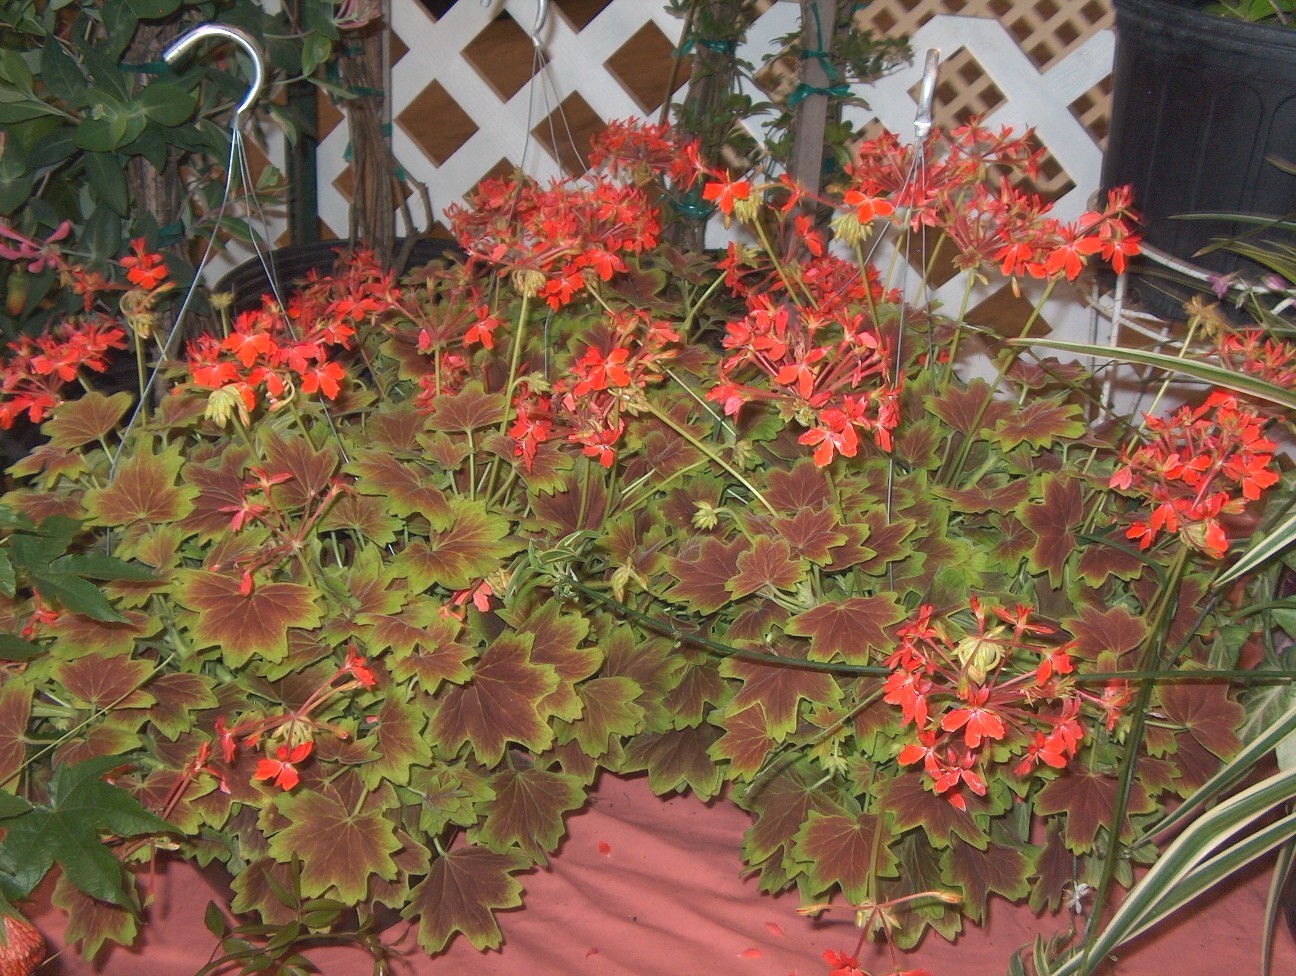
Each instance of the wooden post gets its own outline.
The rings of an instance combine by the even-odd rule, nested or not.
[[[841,80],[829,76],[826,66],[833,46],[838,5],[837,0],[801,0],[802,24],[802,53],[800,99],[795,106],[793,143],[789,174],[793,181],[811,193],[817,194],[822,188],[825,134],[829,100],[825,90]],[[808,202],[807,208],[812,214],[815,206]]]

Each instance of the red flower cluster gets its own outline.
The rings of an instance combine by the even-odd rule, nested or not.
[[[1127,537],[1138,542],[1141,549],[1148,549],[1162,532],[1175,533],[1189,545],[1217,559],[1226,555],[1229,540],[1220,519],[1243,512],[1247,502],[1259,499],[1264,490],[1279,481],[1272,464],[1275,443],[1261,436],[1266,421],[1231,394],[1217,391],[1198,407],[1181,407],[1167,419],[1146,416],[1147,441],[1136,448],[1123,451],[1121,465],[1110,478],[1109,486],[1152,504],[1151,516],[1136,521],[1126,530]]]
[[[514,399],[516,418],[509,432],[516,454],[530,471],[540,446],[561,431],[567,441],[581,446],[584,455],[596,459],[603,467],[610,467],[615,458],[615,447],[625,429],[625,415],[635,413],[643,387],[662,378],[662,364],[675,356],[679,336],[666,322],[655,321],[645,309],[610,311],[599,331],[547,394],[525,387]]]
[[[1112,190],[1103,212],[1087,212],[1076,222],[1064,222],[1049,216],[1050,205],[1035,194],[1024,193],[1013,185],[1014,178],[1035,176],[1042,151],[1030,149],[1031,131],[1016,137],[1008,127],[996,133],[977,125],[966,125],[947,133],[938,129],[920,146],[905,144],[891,132],[862,144],[846,174],[852,179],[833,227],[850,244],[865,236],[868,224],[876,217],[887,217],[916,229],[925,225],[945,234],[955,247],[954,263],[963,271],[979,272],[995,265],[1007,277],[1057,278],[1076,279],[1091,255],[1098,254],[1119,272],[1139,249],[1138,237],[1131,230],[1131,200],[1128,189]],[[1000,174],[997,186],[988,181],[992,173]]]
[[[399,294],[391,273],[382,269],[371,252],[361,251],[352,255],[336,275],[324,277],[312,274],[304,288],[295,293],[284,310],[268,295],[260,308],[237,315],[227,336],[201,335],[189,344],[187,359],[192,384],[210,390],[232,390],[238,397],[244,417],[257,407],[259,395],[267,398],[273,409],[276,402],[292,395],[294,389],[335,400],[347,375],[340,364],[330,359],[332,349],[349,349],[357,328],[390,308]]]
[[[1031,621],[1031,609],[1019,605],[1014,612],[998,606],[987,607],[974,597],[969,602],[977,623],[976,634],[953,640],[932,618],[933,607],[922,605],[916,617],[899,630],[900,646],[885,662],[893,671],[884,684],[884,701],[901,709],[904,724],[915,727],[918,740],[905,745],[897,759],[902,766],[921,763],[934,791],[959,809],[967,809],[964,788],[976,795],[986,795],[985,766],[1016,758],[1015,775],[1026,775],[1039,763],[1061,769],[1075,756],[1086,731],[1079,711],[1085,698],[1106,709],[1103,700],[1081,691],[1065,678],[1074,668],[1069,652],[1074,643],[1053,643],[1054,629]]]
[[[586,291],[591,280],[607,281],[615,274],[627,270],[623,256],[655,247],[660,229],[657,213],[642,190],[605,181],[583,186],[573,181],[555,182],[546,189],[528,178],[508,180],[488,179],[479,184],[469,207],[451,206],[445,213],[464,251],[511,275],[522,294],[541,297],[556,310]]]
[[[811,254],[804,262],[789,265],[783,270],[801,303],[792,303],[784,279],[759,272],[753,277],[735,248],[723,266],[735,292],[747,291],[748,315],[727,325],[724,347],[730,353],[720,364],[719,383],[709,391],[706,398],[721,405],[726,415],[735,416],[748,401],[772,401],[807,428],[799,442],[814,447],[815,464],[826,466],[837,453],[851,458],[858,453],[861,433],[872,438],[883,451],[891,448],[891,430],[899,423],[899,385],[893,378],[888,346],[865,310],[882,297],[882,290],[872,275],[864,280],[852,265],[824,252],[816,236],[807,232],[803,238]],[[750,284],[752,280],[763,283],[763,291]]]
[[[1220,336],[1217,345],[1217,352],[1223,363],[1234,369],[1258,377],[1285,389],[1296,388],[1296,344],[1268,337],[1258,330],[1249,330],[1241,333],[1227,332]]]
[[[69,320],[46,334],[35,338],[24,336],[8,344],[9,354],[0,368],[0,428],[8,429],[25,413],[33,423],[40,423],[48,412],[62,402],[64,390],[77,379],[82,370],[104,373],[109,365],[109,352],[126,348],[125,333],[107,314],[91,313],[74,321]]]
[[[601,170],[614,177],[619,177],[637,186],[644,186],[656,179],[667,177],[677,186],[690,186],[698,174],[692,146],[681,145],[670,123],[665,122],[654,124],[635,119],[610,121],[604,130],[592,139],[589,160],[591,169]]]

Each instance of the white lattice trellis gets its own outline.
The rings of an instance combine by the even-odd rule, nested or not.
[[[611,0],[579,30],[555,7],[540,36],[549,66],[505,98],[488,76],[491,65],[475,64],[470,51],[502,11],[512,17],[517,43],[492,57],[511,59],[510,72],[527,74],[534,51],[524,35],[536,18],[536,0],[499,0],[489,5],[462,0],[437,21],[415,0],[392,0],[392,28],[409,51],[392,68],[393,147],[404,169],[430,188],[436,211],[460,200],[486,172],[517,166],[543,181],[563,171],[544,141],[527,135],[564,100],[575,96],[603,120],[645,114],[645,108],[609,65],[634,36],[650,26],[672,45],[678,44],[682,23],[654,0]],[[990,125],[1034,126],[1039,140],[1072,188],[1055,201],[1055,212],[1067,219],[1083,212],[1099,182],[1101,148],[1070,106],[1096,89],[1110,73],[1114,38],[1110,30],[1100,30],[1053,58],[1042,72],[1014,38],[1013,30],[998,19],[940,14],[926,21],[911,36],[915,52],[938,47],[946,64],[959,55],[966,75],[968,58],[1001,95],[986,120]],[[871,109],[847,108],[849,120],[862,127],[874,121],[902,134],[911,132],[922,57],[916,63],[858,91]],[[474,130],[435,161],[401,118],[434,88],[452,108],[461,128]],[[348,167],[346,126],[336,126],[321,143],[318,156],[320,216],[325,225],[340,230],[347,226],[348,200],[335,182]],[[756,64],[776,48],[776,39],[798,28],[799,3],[774,3],[750,29],[738,56]],[[1082,335],[1088,320],[1075,309],[1053,302],[1045,315],[1054,332]],[[963,283],[956,278],[944,284],[935,297],[948,302],[962,295]],[[718,222],[708,232],[708,243],[721,243],[726,233]],[[974,304],[991,296],[984,290],[974,296]],[[752,124],[758,140],[762,133],[759,120]],[[943,79],[957,89],[961,77]],[[754,89],[748,92],[759,101],[765,94]]]

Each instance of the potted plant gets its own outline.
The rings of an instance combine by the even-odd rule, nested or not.
[[[1240,535],[1234,523],[1279,481],[1261,413],[1226,392],[1157,418],[1093,423],[1080,367],[1000,349],[995,382],[962,378],[962,358],[977,329],[911,302],[862,257],[872,234],[929,227],[968,271],[1067,282],[1096,256],[1119,267],[1137,250],[1123,193],[1071,224],[998,177],[1035,164],[1027,136],[966,126],[911,147],[886,134],[861,146],[834,207],[835,251],[796,209],[797,188],[709,170],[663,126],[617,123],[599,141],[589,177],[542,186],[523,178],[485,181],[468,204],[447,212],[467,257],[397,279],[360,253],[291,298],[228,318],[163,368],[170,393],[158,403],[67,390],[168,298],[161,259],[137,244],[114,285],[82,273],[61,244],[6,230],[17,260],[48,262],[84,302],[55,332],[9,350],[0,422],[28,413],[48,440],[12,468],[0,554],[3,616],[0,765],[0,894],[14,907],[57,865],[56,895],[85,954],[134,937],[140,866],[158,842],[232,875],[232,909],[255,920],[236,933],[217,925],[230,962],[263,971],[357,917],[363,947],[385,959],[373,919],[397,910],[430,954],[460,934],[482,949],[501,944],[495,912],[520,904],[527,871],[546,861],[602,770],[646,774],[655,791],[729,797],[753,815],[742,853],[766,891],[798,886],[811,913],[849,907],[869,936],[903,947],[983,921],[991,896],[1055,907],[1081,882],[1106,896],[1156,850],[1132,838],[1239,749],[1233,666],[1250,631],[1211,580]],[[658,245],[662,219],[640,186],[646,173],[699,183],[702,197],[751,233],[714,263]],[[59,844],[40,829],[88,803],[104,815],[74,828],[108,843]],[[856,951],[846,945],[826,955],[834,972],[854,971]]]
[[[1257,270],[1257,265],[1225,252],[1199,253],[1216,238],[1236,236],[1243,227],[1235,215],[1282,216],[1296,211],[1296,177],[1277,162],[1288,161],[1296,126],[1287,107],[1296,90],[1296,37],[1282,3],[1213,3],[1206,0],[1115,0],[1117,44],[1114,65],[1112,118],[1103,170],[1103,186],[1132,185],[1141,206],[1147,242],[1181,260],[1191,260],[1216,275]],[[1180,318],[1182,301],[1200,289],[1200,283],[1176,289],[1160,281],[1150,281],[1139,292],[1154,312]],[[1177,220],[1187,214],[1206,214],[1210,219]],[[1164,288],[1170,297],[1156,297]]]

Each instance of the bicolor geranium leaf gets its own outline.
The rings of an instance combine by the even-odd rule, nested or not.
[[[1001,474],[989,474],[979,479],[976,483],[961,489],[937,485],[931,488],[933,494],[949,501],[955,511],[974,514],[993,512],[1006,513],[1012,511],[1029,497],[1030,481],[1022,478],[1011,479]]]
[[[370,876],[377,876],[391,881],[397,871],[392,855],[401,848],[393,827],[372,795],[359,805],[345,803],[339,795],[302,789],[292,793],[280,793],[273,802],[289,824],[270,838],[270,852],[283,863],[299,858],[302,865],[300,880],[302,894],[308,897],[331,896],[349,904],[360,903],[366,896]]]
[[[19,678],[15,677],[6,681],[0,688],[0,787],[16,788],[10,779],[24,766],[28,743],[28,723],[31,711],[32,687]]]
[[[886,900],[903,898],[923,892],[947,890],[942,878],[939,854],[925,840],[921,833],[912,832],[905,835],[893,847],[897,862],[897,877],[893,880],[883,880],[880,884],[881,893]],[[962,928],[962,917],[958,908],[927,897],[910,903],[907,911],[896,914],[900,927],[892,931],[896,947],[905,950],[915,948],[929,925],[951,943]]]
[[[53,648],[55,655],[63,659],[69,659],[88,653],[98,653],[106,657],[129,655],[138,639],[152,636],[163,628],[160,620],[135,611],[127,611],[122,621],[102,621],[76,614],[62,614],[52,629],[57,638]]]
[[[763,536],[755,539],[751,546],[738,553],[736,561],[737,574],[727,582],[727,587],[734,599],[740,599],[768,587],[773,590],[792,590],[804,579],[808,568],[801,560],[793,557],[788,543],[782,539],[772,539]]]
[[[827,814],[811,811],[794,839],[794,857],[803,864],[810,889],[815,892],[824,892],[836,883],[851,902],[859,903],[868,897],[870,881],[875,877],[894,877],[896,870],[896,859],[890,848],[891,834],[885,821],[872,814]]]
[[[967,844],[956,844],[943,854],[944,876],[947,882],[961,889],[963,895],[962,910],[974,923],[984,921],[987,899],[992,892],[1014,901],[1024,899],[1029,892],[1034,859],[1029,850],[1015,849],[1006,842],[999,842],[984,851]]]
[[[359,620],[370,627],[367,643],[370,654],[377,654],[389,646],[392,653],[384,660],[388,669],[397,680],[403,682],[415,677],[423,691],[433,694],[444,680],[459,684],[467,680],[472,673],[469,663],[477,652],[458,640],[461,627],[458,620],[442,618],[434,601],[424,597],[418,597],[397,614],[364,614]]]
[[[833,495],[824,470],[813,463],[809,458],[798,462],[790,468],[771,468],[766,476],[765,497],[776,511],[793,512],[804,510],[818,511],[832,504]]]
[[[1126,581],[1134,580],[1147,569],[1147,563],[1124,537],[1124,533],[1116,532],[1085,546],[1078,565],[1079,575],[1086,583],[1095,588],[1104,585],[1111,576]]]
[[[53,904],[66,913],[67,923],[63,938],[68,945],[77,945],[83,958],[92,960],[107,942],[129,947],[136,941],[139,920],[131,908],[92,897],[80,890],[65,876],[60,876],[51,897]]]
[[[158,455],[141,445],[123,454],[114,477],[108,486],[88,490],[82,502],[93,524],[123,527],[139,523],[149,525],[181,521],[189,514],[199,493],[198,488],[192,485],[178,486],[176,482],[184,463],[181,455],[182,445],[178,442],[165,447]]]
[[[801,701],[830,706],[840,703],[842,693],[832,675],[798,666],[797,658],[789,657],[786,665],[726,657],[721,665],[721,673],[726,677],[737,679],[743,683],[725,709],[726,715],[732,715],[754,704],[760,704],[767,721],[767,733],[780,742],[797,727]]]
[[[751,779],[763,766],[775,744],[770,735],[762,705],[754,704],[722,719],[724,734],[712,744],[709,755],[716,761],[729,761],[730,771],[736,780]]]
[[[703,800],[709,800],[718,794],[723,782],[724,768],[710,760],[709,751],[721,734],[721,730],[705,723],[696,727],[672,730],[660,733],[645,732],[632,739],[628,747],[623,772],[647,770],[650,787],[659,795],[691,789]]]
[[[599,758],[607,753],[615,737],[634,735],[643,728],[644,708],[637,702],[642,693],[641,685],[627,677],[600,677],[579,684],[575,690],[580,703],[580,717],[571,723],[571,732],[583,751],[590,757]]]
[[[891,816],[897,833],[904,833],[921,826],[927,842],[932,848],[941,849],[962,844],[984,849],[989,842],[989,836],[971,815],[954,807],[945,797],[939,796],[925,788],[924,778],[916,772],[896,775],[887,785],[882,804]]]
[[[1123,607],[1114,607],[1106,610],[1091,606],[1082,608],[1078,617],[1064,619],[1063,626],[1076,639],[1075,654],[1094,661],[1102,654],[1109,654],[1118,657],[1139,647],[1148,633],[1148,626],[1146,621]]]
[[[831,509],[814,510],[800,509],[790,518],[775,518],[773,528],[783,540],[787,542],[796,555],[822,566],[833,560],[832,549],[844,545],[848,540],[848,536],[841,529],[839,518]]]
[[[530,659],[529,639],[516,634],[505,633],[495,640],[476,662],[470,682],[443,692],[431,724],[431,732],[439,747],[452,752],[468,742],[480,761],[491,767],[499,762],[508,743],[513,742],[537,752],[542,751],[552,743],[553,731],[539,705],[558,685],[559,677],[551,666],[533,664]]]
[[[750,864],[766,860],[781,850],[783,862],[790,862],[794,839],[812,813],[825,814],[845,814],[844,810],[833,801],[796,767],[768,777],[753,795],[742,798],[742,805],[756,814],[755,823],[744,833],[743,846],[744,857]]]
[[[614,626],[602,642],[605,658],[602,675],[608,677],[624,677],[633,680],[643,690],[638,702],[644,708],[644,729],[662,731],[670,725],[670,715],[665,706],[666,695],[678,681],[683,664],[668,641],[657,639],[644,640],[627,626]]]
[[[683,439],[658,427],[654,427],[643,439],[643,456],[645,461],[657,474],[664,481],[684,471],[693,469],[702,457],[699,451]]]
[[[268,856],[255,859],[232,879],[231,886],[234,896],[230,903],[230,910],[236,914],[256,913],[265,925],[285,925],[298,920],[298,914],[291,905],[285,903],[285,895],[292,890],[292,866],[277,861]]]
[[[445,529],[453,520],[453,512],[448,499],[416,465],[403,462],[388,451],[367,449],[356,452],[346,470],[356,476],[355,490],[360,494],[378,496],[385,499],[388,511],[398,517],[420,515],[426,518],[434,529]]]
[[[442,394],[431,399],[427,427],[432,430],[451,432],[466,432],[499,425],[504,418],[509,404],[504,396],[498,393],[485,393],[480,380],[473,380],[464,384],[462,388],[453,394]]]
[[[1184,682],[1163,684],[1155,691],[1169,721],[1180,725],[1207,750],[1222,759],[1229,759],[1239,750],[1240,744],[1237,733],[1245,716],[1244,708],[1229,697],[1227,685],[1217,683],[1203,683]]]
[[[738,558],[747,546],[741,538],[728,543],[710,537],[687,543],[679,557],[671,558],[668,562],[670,571],[679,581],[666,594],[666,598],[676,602],[684,602],[693,612],[705,614],[713,613],[733,600],[728,583],[738,572]]]
[[[505,769],[491,779],[490,785],[496,796],[485,804],[485,817],[477,836],[480,841],[497,853],[505,853],[516,846],[538,864],[546,863],[545,855],[555,849],[566,832],[564,814],[581,807],[586,802],[586,793],[581,782],[573,776],[533,768],[521,770]]]
[[[1026,503],[1019,507],[1018,516],[1037,535],[1037,541],[1030,555],[1030,566],[1034,573],[1048,573],[1051,586],[1060,586],[1063,566],[1067,559],[1078,548],[1074,531],[1079,527],[1084,513],[1081,487],[1077,480],[1048,474],[1044,479],[1042,502]]]
[[[426,432],[428,417],[424,411],[413,409],[407,404],[393,406],[387,403],[382,411],[374,413],[367,420],[365,434],[370,442],[392,449],[386,452],[416,453],[419,449],[419,436]]]
[[[896,433],[894,447],[895,456],[906,464],[910,469],[925,470],[934,470],[941,465],[941,448],[945,435],[944,429],[932,417],[922,417],[901,426]]]
[[[404,785],[409,783],[412,767],[429,765],[432,760],[432,751],[424,732],[428,720],[421,697],[409,703],[396,695],[388,695],[375,716],[372,735],[363,740],[373,746],[373,757],[358,768],[360,775],[367,788],[374,789],[386,781]]]
[[[1027,554],[1036,543],[1037,536],[1029,529],[1012,513],[993,518],[994,540],[991,555],[994,560],[1002,564],[1014,564]]]
[[[1051,447],[1058,438],[1074,439],[1084,434],[1086,427],[1080,417],[1082,407],[1074,404],[1060,403],[1055,400],[1030,400],[1024,407],[998,420],[990,437],[1007,452],[1024,442],[1037,449]]]
[[[327,490],[340,463],[337,448],[329,444],[315,451],[303,437],[270,433],[264,439],[266,458],[263,468],[273,479],[286,476],[286,479],[274,485],[272,492],[277,505],[286,509],[300,509]]]
[[[147,661],[93,652],[70,661],[61,661],[54,666],[53,674],[66,691],[80,702],[103,708],[144,708],[152,705],[156,699],[143,687],[156,668]]]
[[[558,601],[546,601],[537,605],[524,617],[509,615],[505,618],[522,633],[532,635],[530,658],[533,664],[552,667],[558,676],[559,684],[541,704],[542,712],[573,722],[580,715],[581,704],[575,689],[576,684],[595,673],[602,662],[602,655],[598,647],[584,642],[589,629],[589,619],[570,613],[562,612]]]
[[[515,469],[532,494],[541,497],[553,494],[565,489],[569,484],[569,477],[575,465],[572,457],[553,442],[547,442],[539,445],[529,468],[518,460],[515,461]],[[512,457],[511,443],[500,442],[497,451],[503,456]],[[486,438],[486,444],[495,449],[496,441],[493,436]],[[500,450],[506,448],[507,454]]]
[[[162,735],[174,740],[193,727],[193,712],[217,707],[218,701],[213,691],[215,680],[205,674],[180,671],[164,673],[154,678],[147,686],[156,701],[149,711],[149,721]]]
[[[336,498],[321,518],[319,524],[321,532],[347,530],[370,543],[380,546],[387,546],[395,542],[401,521],[389,513],[384,499],[376,496],[347,493]]]
[[[1066,814],[1066,843],[1068,848],[1079,855],[1091,852],[1099,826],[1111,828],[1118,786],[1115,778],[1074,764],[1045,786],[1036,797],[1036,812],[1046,815]],[[1155,808],[1155,804],[1148,795],[1142,784],[1136,779],[1131,790],[1128,809],[1129,814],[1145,813]],[[1122,839],[1130,837],[1132,833],[1128,818],[1120,831]]]
[[[147,711],[142,709],[117,710],[110,716],[98,722],[82,735],[62,742],[53,753],[53,759],[56,764],[73,765],[102,757],[122,757],[143,745],[143,739],[137,732],[147,718]]]
[[[607,510],[607,491],[602,478],[593,478],[583,482],[575,467],[561,478],[560,484],[548,491],[533,486],[531,478],[527,478],[531,509],[539,524],[560,538],[579,531],[596,530],[601,527],[601,513]]]
[[[893,642],[886,629],[906,618],[906,612],[890,594],[870,597],[855,597],[842,601],[827,601],[811,610],[790,618],[787,625],[787,633],[811,638],[809,660],[826,662],[838,657],[849,663],[866,663],[879,653],[888,651]]]
[[[488,513],[483,504],[461,500],[450,502],[451,518],[446,528],[434,530],[428,541],[416,540],[400,552],[392,564],[395,574],[408,577],[412,588],[422,590],[438,585],[454,590],[465,589],[479,579],[498,569],[503,560],[517,552],[521,547],[520,541],[509,537],[510,525],[507,519]]]
[[[198,534],[200,538],[209,539],[229,533],[234,510],[243,503],[245,478],[244,471],[249,455],[245,449],[232,448],[225,451],[211,464],[187,464],[182,474],[186,483],[199,490],[192,510],[182,523],[184,528]]]
[[[711,706],[723,706],[732,694],[732,688],[722,679],[714,661],[702,652],[694,651],[677,651],[686,661],[680,670],[678,679],[665,697],[665,707],[672,717],[671,726],[677,728],[695,726],[701,722]]]
[[[132,404],[132,396],[124,391],[108,396],[92,390],[77,398],[60,403],[54,414],[42,426],[42,431],[48,438],[51,446],[74,449],[102,440],[106,436],[116,430]]]
[[[8,469],[8,473],[16,478],[31,479],[47,489],[53,488],[60,479],[73,479],[87,471],[89,467],[85,454],[78,450],[45,443],[35,447]]]
[[[514,908],[522,904],[523,885],[513,876],[533,866],[528,859],[516,853],[496,853],[483,847],[470,846],[450,851],[434,860],[428,876],[411,891],[410,903],[402,917],[418,920],[418,941],[428,954],[440,953],[455,934],[463,934],[478,951],[498,948],[503,940],[495,918],[495,910]]]
[[[438,835],[450,824],[466,827],[476,824],[480,820],[482,806],[493,796],[485,771],[467,763],[440,765],[433,769],[417,768],[411,774],[411,786],[421,798],[419,806],[419,828],[427,835]]]
[[[1067,888],[1075,882],[1078,867],[1075,855],[1066,846],[1061,821],[1050,821],[1044,841],[1035,862],[1029,897],[1029,906],[1037,915],[1045,910],[1056,911],[1060,905]]]
[[[382,551],[375,545],[365,545],[358,548],[350,560],[344,576],[345,591],[354,602],[356,616],[367,614],[394,614],[406,605],[409,595],[403,585],[387,566]]]
[[[916,525],[915,520],[905,517],[888,519],[884,509],[875,509],[862,515],[861,523],[868,531],[862,540],[868,555],[855,561],[861,572],[875,576],[884,575],[887,565],[910,555],[913,549],[904,542],[912,533]],[[835,550],[834,560],[828,568],[833,571],[851,564],[843,562]]]
[[[1003,401],[995,400],[990,386],[984,380],[977,378],[968,383],[965,389],[950,383],[940,395],[928,394],[922,398],[926,410],[939,418],[959,433],[977,435],[980,431],[993,430],[998,423],[1012,412],[1013,404]]]
[[[1219,768],[1219,759],[1201,744],[1190,732],[1181,732],[1174,737],[1173,760],[1178,775],[1175,784],[1176,792],[1185,797],[1201,787]]]
[[[177,572],[179,584],[175,593],[176,602],[195,612],[191,633],[198,647],[219,646],[224,662],[231,667],[239,667],[255,654],[273,661],[283,658],[288,649],[287,633],[290,628],[312,628],[319,625],[321,618],[316,590],[303,585],[284,582],[261,583],[246,595],[241,591],[242,577],[201,570]]]

